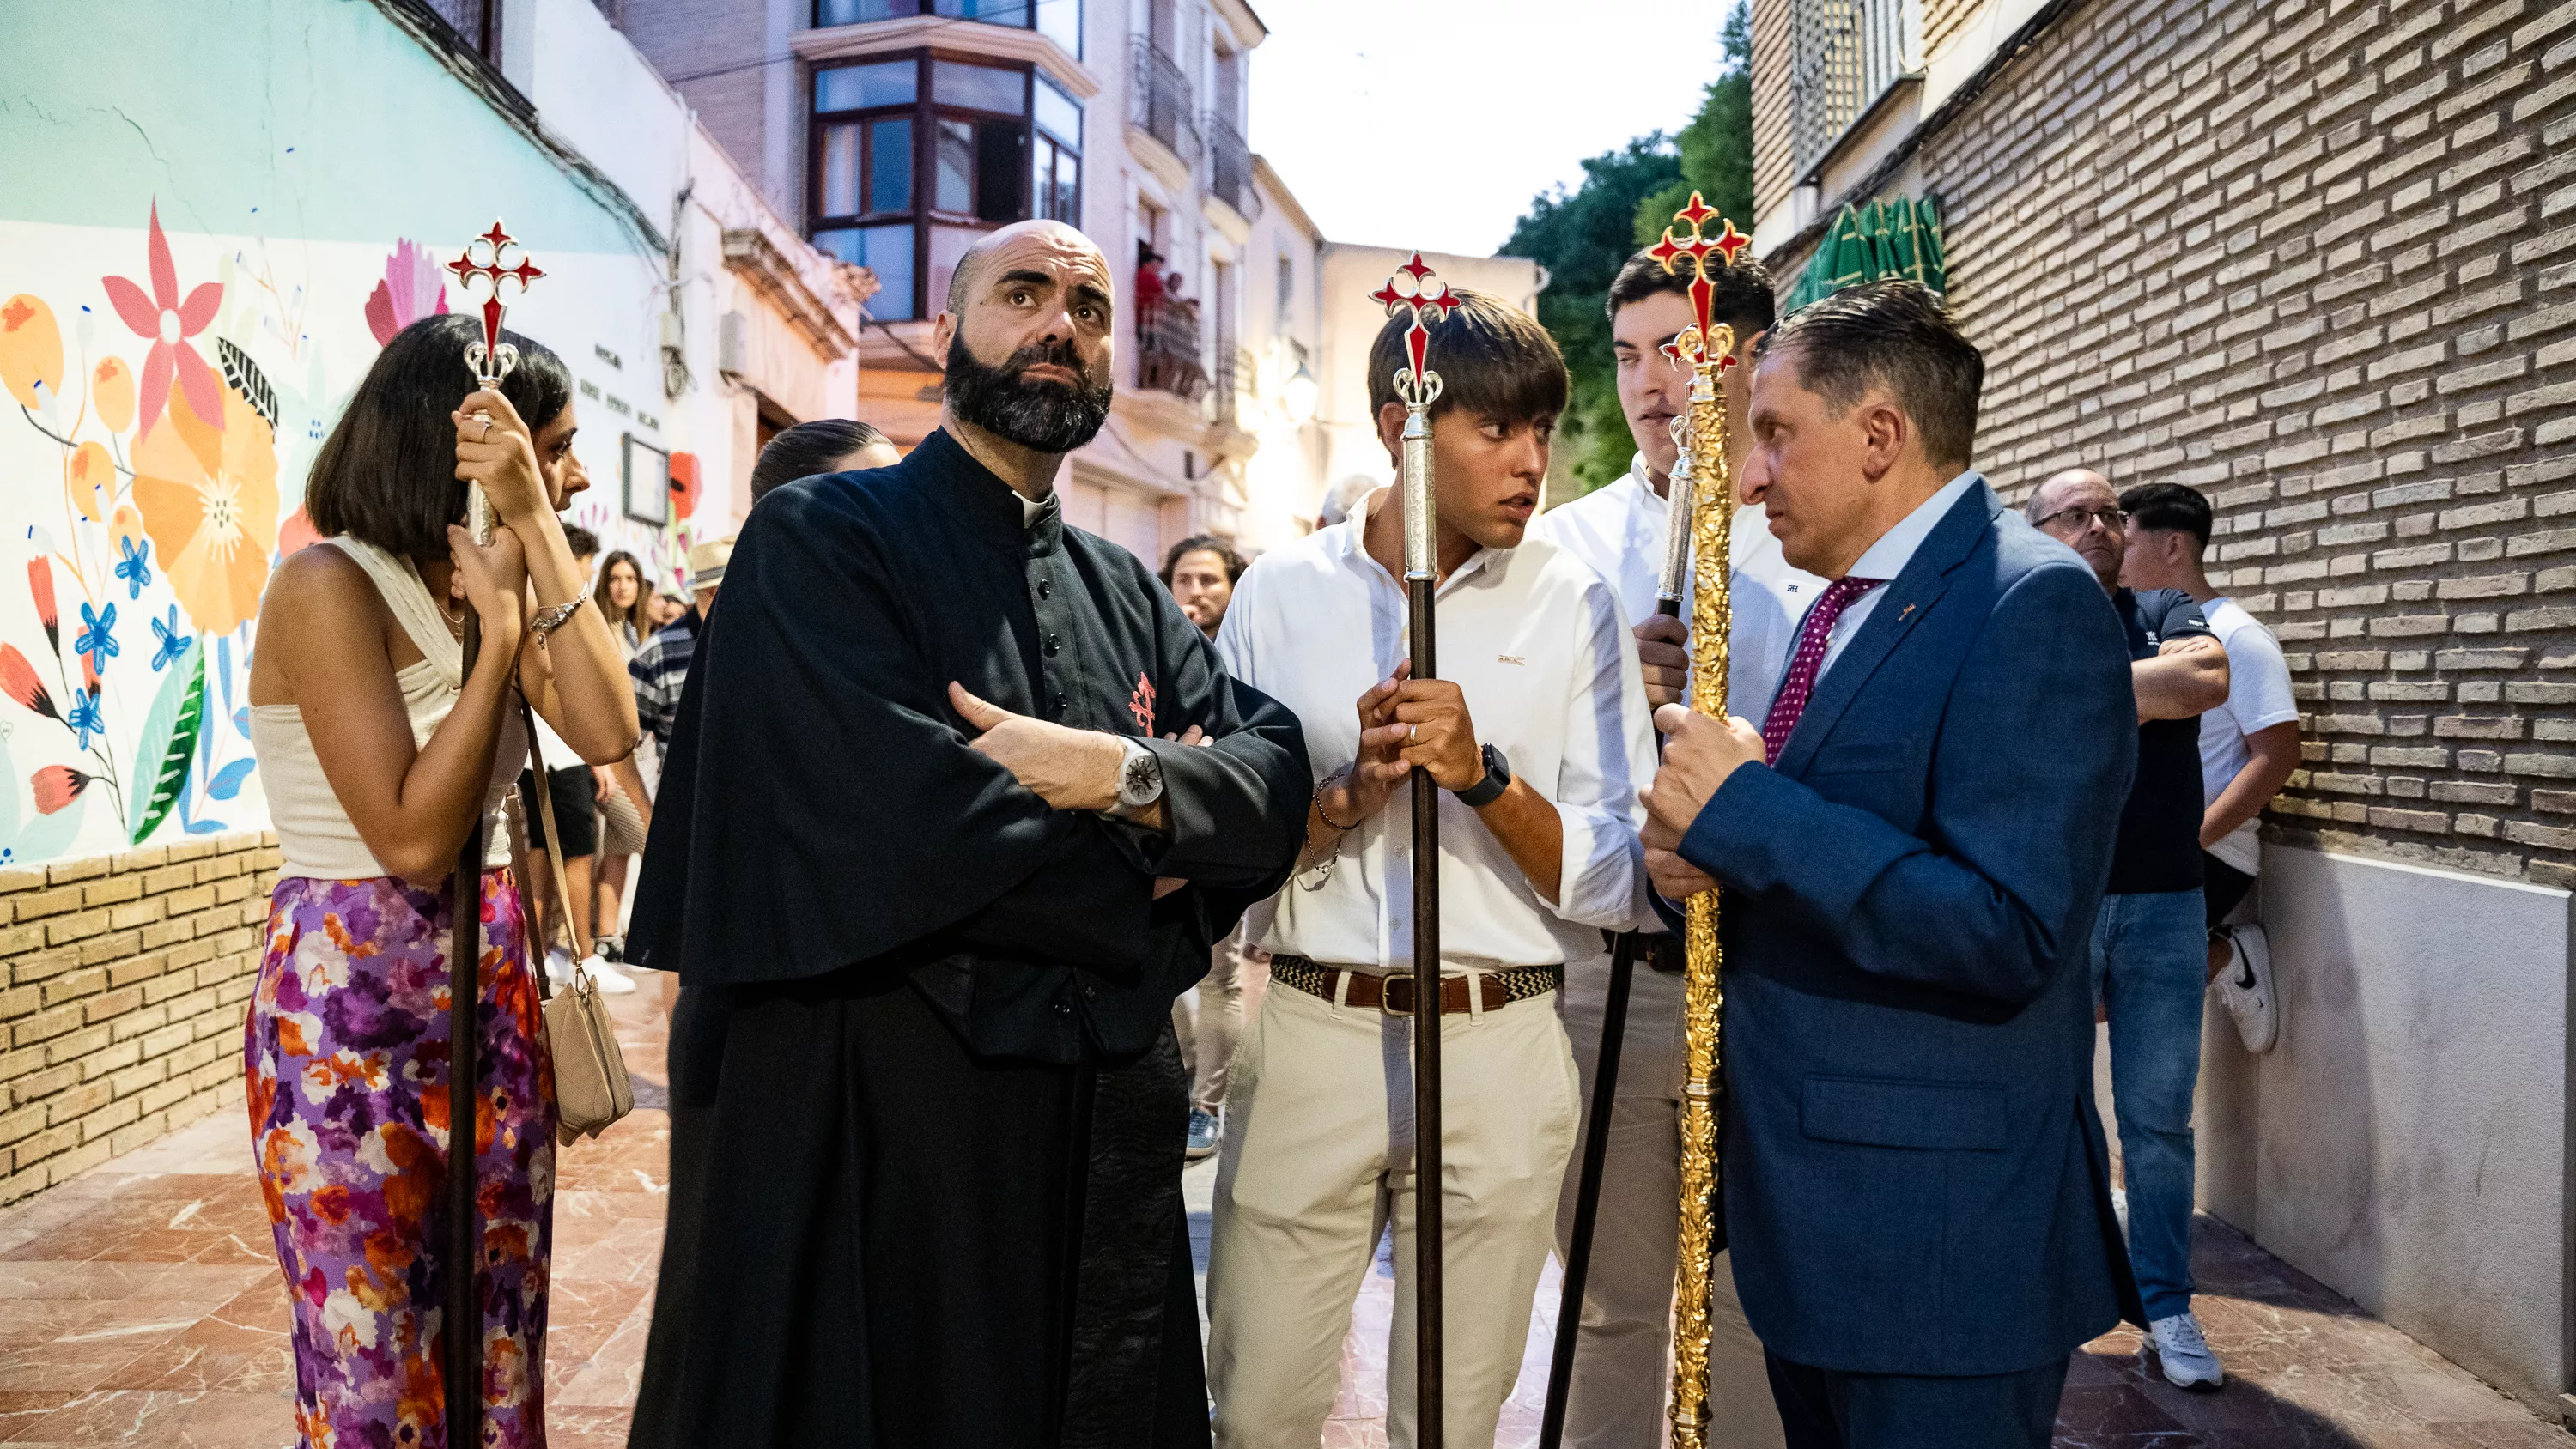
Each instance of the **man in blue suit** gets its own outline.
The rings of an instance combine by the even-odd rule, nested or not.
[[[2070,1352],[2138,1309],[2108,1191],[2106,1142],[2090,1094],[2093,1029],[2087,946],[2136,752],[2136,716],[2122,631],[2096,579],[2074,554],[2010,514],[1969,462],[1984,362],[1920,285],[1886,281],[1844,291],[1783,322],[1766,340],[1754,375],[1744,497],[1763,504],[1789,564],[1833,581],[1804,618],[1773,698],[1733,702],[1762,721],[1710,719],[1667,705],[1657,720],[1671,739],[1648,800],[1647,862],[1668,900],[1723,884],[1724,1209],[1736,1280],[1793,1447],[2047,1446]]]

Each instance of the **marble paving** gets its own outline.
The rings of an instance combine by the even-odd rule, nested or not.
[[[12,1449],[129,1444],[185,1449],[278,1449],[292,1439],[285,1303],[238,1111],[228,1111],[0,1213],[0,1443]],[[2122,1328],[2076,1356],[2059,1420],[2058,1449],[2576,1449],[2576,1439],[2217,1224],[2203,1219],[2195,1242],[2202,1318],[2233,1376],[2221,1393],[2172,1391],[2137,1359],[2135,1331]],[[561,1154],[547,1376],[552,1449],[619,1449],[637,1387],[667,1191],[667,1119],[646,1106],[604,1136]],[[1327,1449],[1385,1446],[1386,1340],[1393,1286],[1383,1263],[1365,1280],[1343,1355],[1343,1388],[1322,1440]],[[1522,1378],[1505,1410],[1496,1449],[1526,1449],[1535,1439],[1556,1290],[1553,1269],[1540,1287]],[[616,1001],[622,1038],[648,1104],[663,1073],[658,979],[645,976],[646,990]],[[1186,1181],[1202,1269],[1213,1162],[1192,1169]]]

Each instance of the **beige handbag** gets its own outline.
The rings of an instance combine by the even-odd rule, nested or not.
[[[595,1136],[633,1110],[635,1097],[605,997],[581,964],[591,950],[568,906],[567,885],[547,773],[532,713],[522,700],[523,719],[553,884],[554,907],[573,939],[575,959],[571,986],[550,992],[543,1003],[542,1017],[559,1116],[558,1142],[565,1147],[584,1136]],[[542,974],[543,943],[538,943],[539,970]]]

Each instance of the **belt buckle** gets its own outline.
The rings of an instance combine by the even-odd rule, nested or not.
[[[1408,988],[1409,995],[1417,980],[1415,973],[1396,973],[1382,977],[1380,1009],[1382,1014],[1389,1017],[1410,1017],[1414,1012],[1410,1003],[1400,1009],[1395,1004],[1396,987],[1401,984]]]

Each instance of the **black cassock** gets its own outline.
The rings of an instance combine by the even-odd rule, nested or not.
[[[941,431],[894,468],[805,479],[764,498],[745,526],[692,664],[658,798],[631,941],[640,960],[683,977],[671,1051],[674,1128],[670,1226],[632,1446],[668,1446],[1196,1446],[1208,1443],[1204,1380],[1179,1179],[1188,1087],[1169,1024],[1171,1001],[1207,970],[1210,943],[1285,879],[1301,840],[1312,780],[1294,716],[1225,676],[1214,652],[1133,554],[1062,523],[1055,503],[1025,522],[1021,498]],[[1166,833],[1050,807],[980,753],[945,695],[950,680],[1009,711],[1148,740],[1164,769]],[[1162,740],[1195,724],[1214,742],[1197,748]],[[1190,883],[1157,901],[1157,875]]]

